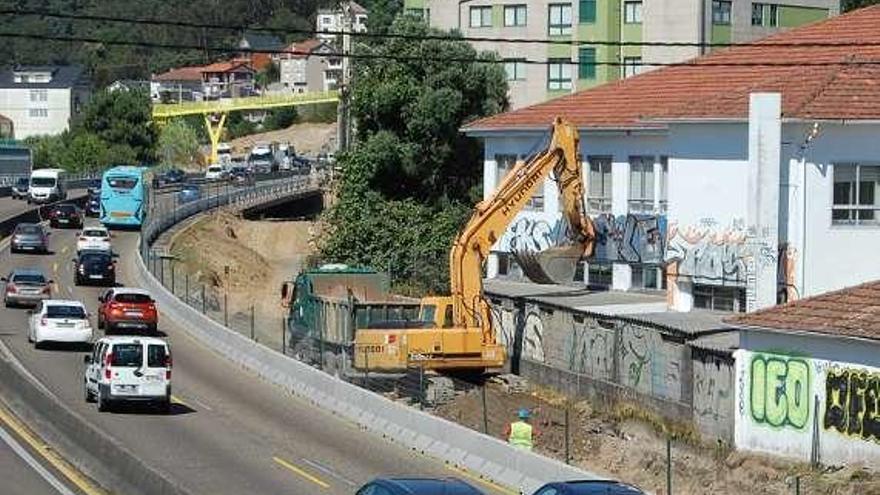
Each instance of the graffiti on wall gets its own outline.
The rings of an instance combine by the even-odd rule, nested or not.
[[[788,302],[799,299],[799,295],[797,287],[797,248],[787,243],[780,245],[778,258],[779,262],[778,267],[778,277],[780,288],[780,292],[782,296],[781,300]]]
[[[664,261],[666,234],[666,217],[662,215],[640,214],[632,214],[616,216],[609,214],[601,214],[594,218],[596,237],[595,251],[592,259],[605,262],[619,262],[653,264],[659,264]]]
[[[668,225],[665,261],[674,265],[673,272],[679,275],[693,278],[697,282],[717,283],[721,281],[744,284],[747,279],[747,262],[751,254],[747,244],[747,233],[741,222],[734,222],[730,228],[718,229],[714,223],[704,222],[697,226],[691,225],[682,228],[675,221]]]
[[[730,417],[733,407],[732,403],[733,395],[732,390],[733,374],[731,368],[716,362],[706,362],[694,360],[693,365],[693,410],[698,419],[717,421],[721,419]]]
[[[567,221],[561,218],[553,221],[549,221],[543,218],[521,216],[510,225],[502,237],[500,245],[501,250],[514,253],[519,252],[539,252],[564,243],[569,236],[569,227]]]
[[[568,370],[576,373],[583,374],[596,378],[609,381],[613,380],[614,374],[613,364],[614,346],[614,330],[600,327],[594,319],[583,318],[579,321],[573,318],[571,337],[570,341],[567,345],[568,353]]]
[[[826,398],[823,425],[826,430],[835,430],[846,435],[860,438],[869,441],[880,442],[880,373],[869,373],[863,370],[853,369],[828,369],[826,376]]]
[[[810,369],[805,360],[773,355],[755,355],[750,363],[749,374],[749,401],[751,417],[756,423],[773,427],[803,429],[808,424],[811,401]]]

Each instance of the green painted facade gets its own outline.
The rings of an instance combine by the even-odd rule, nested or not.
[[[504,20],[503,5],[499,4],[494,4],[492,14],[492,27],[503,27]]]
[[[621,39],[621,10],[622,6],[620,0],[595,0],[595,22],[579,22],[574,32],[577,40],[586,41],[617,41]],[[590,79],[578,79],[577,88],[582,89],[598,85],[618,79],[620,74],[620,68],[616,66],[600,65],[595,67],[595,77]],[[621,51],[619,46],[584,45],[595,49],[595,60],[601,62],[616,61],[620,59]],[[579,74],[583,71],[579,70],[575,73]]]
[[[791,6],[779,5],[779,26],[790,28],[822,20],[828,18],[829,14],[828,9]]]
[[[732,40],[732,32],[731,25],[723,25],[713,24],[711,32],[711,43],[730,43]]]

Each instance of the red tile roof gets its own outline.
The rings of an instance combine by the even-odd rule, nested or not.
[[[803,331],[840,336],[846,336],[880,340],[880,280],[803,299],[790,303],[727,319],[726,322],[735,325],[789,331]]]
[[[152,80],[161,81],[202,81],[201,71],[201,67],[195,66],[193,67],[187,67],[175,68],[163,73],[154,76]]]
[[[248,63],[240,61],[222,61],[220,62],[216,62],[212,64],[204,66],[200,68],[202,73],[215,73],[238,72],[252,72],[255,70],[249,66]]]
[[[682,119],[742,119],[747,117],[749,96],[751,92],[769,91],[782,93],[783,116],[789,118],[880,119],[880,65],[839,65],[843,62],[880,61],[880,6],[873,6],[765,38],[750,46],[731,47],[691,60],[688,64],[663,68],[532,106],[475,121],[465,126],[465,130],[489,130],[546,128],[555,116],[563,116],[581,127],[631,128],[661,126],[663,121]],[[809,46],[772,46],[782,45],[811,43],[865,43],[874,45],[821,47]],[[811,64],[815,65],[760,66],[743,65],[752,63]],[[719,64],[742,64],[737,66]]]
[[[317,39],[308,39],[303,41],[292,43],[285,50],[285,56],[295,59],[298,58],[305,58],[314,50],[325,43],[321,40]]]

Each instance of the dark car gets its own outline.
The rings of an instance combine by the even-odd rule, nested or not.
[[[50,210],[48,216],[51,227],[56,228],[63,227],[82,228],[84,221],[84,216],[82,210],[76,205],[69,203],[65,203],[54,206]]]
[[[106,251],[90,250],[84,250],[79,252],[78,257],[72,260],[75,266],[74,276],[75,278],[75,285],[89,285],[93,284],[110,285],[115,285],[116,279],[116,272],[115,261],[110,253]]]
[[[246,167],[242,166],[236,166],[231,169],[229,175],[229,181],[238,186],[243,186],[250,185],[254,183],[254,179],[253,175],[250,170]]]
[[[185,172],[179,169],[170,169],[165,171],[161,174],[157,176],[157,185],[161,186],[168,185],[179,184],[183,182],[186,178]]]
[[[177,194],[178,203],[182,204],[197,200],[201,198],[201,190],[199,184],[183,184]]]
[[[90,198],[93,197],[100,197],[101,189],[101,179],[92,179],[88,181],[87,188],[87,194]]]
[[[42,225],[29,223],[22,223],[17,225],[12,235],[10,243],[10,251],[13,253],[24,251],[31,251],[47,253],[49,249],[49,245],[48,238],[49,234]]]
[[[15,183],[12,187],[11,191],[11,195],[13,199],[26,199],[28,196],[30,182],[28,178],[24,177],[20,177]]]
[[[292,165],[292,170],[296,173],[304,174],[308,174],[312,168],[312,164],[309,160],[304,157],[300,156],[294,156],[291,161]]]
[[[533,495],[645,495],[644,492],[630,485],[611,480],[579,480],[577,481],[554,482],[546,484],[537,490]]]
[[[93,217],[98,217],[100,214],[100,196],[93,196],[91,195],[87,198],[84,210],[86,216]]]
[[[357,491],[355,495],[484,495],[484,493],[466,482],[453,478],[442,479],[424,478],[380,478],[372,481],[363,486]]]

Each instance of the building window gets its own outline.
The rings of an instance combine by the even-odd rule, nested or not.
[[[753,26],[776,27],[778,26],[778,6],[774,4],[754,3],[752,5],[752,18],[751,22]]]
[[[717,311],[740,312],[745,312],[746,308],[746,294],[745,288],[735,287],[694,284],[693,294],[694,300],[694,307],[703,309],[707,309]]]
[[[549,4],[549,29],[548,33],[552,36],[557,35],[570,35],[572,31],[572,8],[571,4]]]
[[[527,5],[510,5],[504,7],[504,27],[521,27],[527,25]]]
[[[630,161],[629,207],[629,212],[634,213],[651,213],[654,209],[654,156],[631,156]]]
[[[612,286],[613,277],[612,266],[607,264],[601,264],[589,263],[587,271],[587,284],[589,288],[606,289]]]
[[[873,165],[871,166],[855,164],[835,164],[833,171],[833,192],[832,223],[843,225],[878,225],[878,220],[877,212],[880,208],[880,166]]]
[[[44,108],[31,108],[28,112],[29,117],[34,118],[48,118],[48,109]]]
[[[579,5],[579,23],[594,23],[596,20],[596,0],[580,0]]]
[[[571,61],[567,59],[550,59],[548,65],[548,90],[570,90],[572,87]]]
[[[663,268],[655,266],[645,265],[631,265],[632,272],[631,285],[632,289],[655,290],[664,290],[666,287],[666,280],[663,272]]]
[[[638,24],[642,23],[642,1],[624,1],[624,24]]]
[[[505,177],[515,166],[519,156],[515,154],[495,154],[496,168],[496,180],[495,189],[499,186]],[[525,210],[543,210],[544,206],[544,198],[543,181],[528,202],[524,207]]]
[[[492,25],[492,6],[476,6],[474,7],[470,7],[470,27],[474,28],[491,27]]]
[[[610,156],[589,156],[588,161],[589,170],[588,177],[588,181],[587,207],[589,213],[606,213],[611,211],[612,187],[612,160]]]
[[[525,62],[522,60],[506,60],[504,64],[505,69],[507,74],[507,81],[518,81],[525,80]]]
[[[332,18],[328,17],[323,17],[321,22],[325,25],[330,25],[332,21]]]
[[[668,157],[664,156],[660,156],[660,182],[659,213],[664,214],[667,212],[668,204]]]
[[[594,48],[579,48],[578,71],[578,75],[579,79],[595,79],[596,75],[596,52]]]
[[[624,78],[628,78],[641,73],[642,69],[642,57],[624,57],[623,62]]]
[[[713,0],[712,5],[712,16],[713,24],[718,25],[729,25],[731,21],[731,6],[732,2],[728,0]]]
[[[30,92],[30,102],[46,102],[48,95],[48,90],[44,89],[31,89]]]

